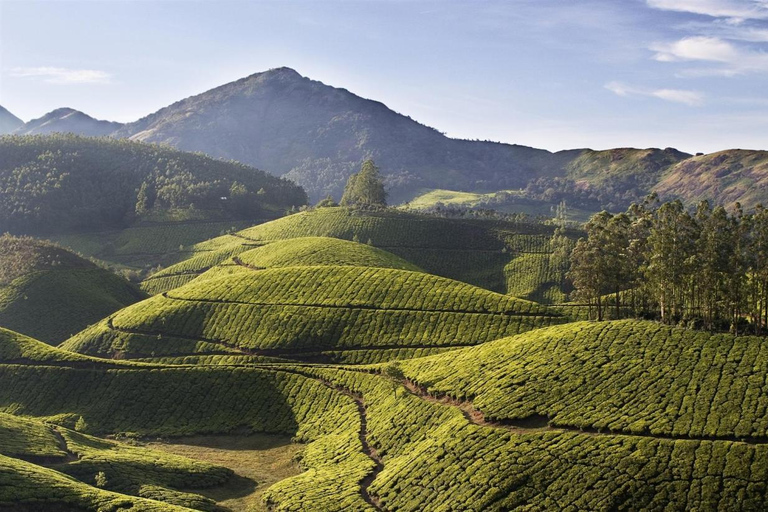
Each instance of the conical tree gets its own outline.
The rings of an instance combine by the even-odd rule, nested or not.
[[[378,167],[370,159],[363,162],[360,172],[351,175],[346,185],[341,201],[341,205],[346,206],[371,207],[381,207],[386,206],[386,200],[387,194],[384,188],[383,180]]]

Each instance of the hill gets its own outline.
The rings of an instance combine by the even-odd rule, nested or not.
[[[220,237],[190,247],[190,258],[155,274],[141,285],[152,294],[166,291],[187,282],[208,269],[244,251],[279,240],[307,237],[329,237],[366,243],[398,256],[427,272],[503,293],[512,291],[524,298],[548,301],[562,302],[563,290],[558,299],[554,290],[563,287],[563,278],[549,262],[552,256],[550,243],[555,227],[535,222],[486,219],[478,217],[451,218],[400,210],[363,211],[337,207],[316,209],[292,215]],[[523,258],[527,263],[524,276],[516,270]],[[579,231],[569,231],[568,236],[575,239]]]
[[[94,487],[94,473],[105,471],[110,487],[129,493],[154,488],[154,499],[207,511],[205,504],[171,492],[194,474],[215,485],[222,470],[209,466],[193,472],[187,462],[146,465],[147,452],[124,449],[92,436],[128,432],[152,437],[231,432],[236,428],[290,435],[304,444],[300,461],[305,472],[279,481],[264,492],[268,505],[275,510],[400,510],[631,509],[764,509],[767,502],[765,394],[760,377],[768,370],[759,340],[719,336],[700,338],[647,322],[564,325],[427,358],[354,369],[305,365],[175,366],[120,370],[0,364],[0,380],[15,383],[0,390],[0,426],[7,425],[7,452],[24,458],[35,453],[61,457],[61,446],[35,421],[48,420],[80,459],[48,468],[3,454],[1,475],[7,483],[1,502],[33,501],[51,492],[48,478],[63,483],[70,501],[105,491]],[[552,413],[552,424],[529,415],[516,422],[529,409]],[[646,427],[630,423],[647,409],[654,422]],[[72,432],[72,423],[83,417],[82,432]],[[601,387],[615,360],[618,371]],[[620,373],[629,364],[640,366],[628,375]],[[667,394],[669,379],[683,378]],[[9,411],[25,417],[7,418]]]
[[[62,349],[103,357],[142,357],[226,352],[304,360],[371,361],[403,357],[416,350],[426,351],[480,343],[540,326],[564,321],[563,317],[537,304],[505,296],[462,283],[419,272],[390,268],[336,265],[285,267],[260,269],[238,259],[237,264],[244,270],[224,273],[219,268],[211,278],[204,276],[185,285],[119,311],[106,321],[84,331],[62,344]]]
[[[166,211],[183,211],[197,219],[202,211],[209,220],[253,219],[262,217],[265,212],[283,211],[306,203],[306,196],[302,189],[290,182],[240,164],[216,160],[197,154],[184,153],[169,148],[126,141],[65,135],[46,136],[7,136],[0,138],[0,201],[0,231],[28,233],[59,233],[73,230],[123,228],[143,217]]]
[[[6,109],[0,105],[0,135],[8,134],[12,132],[24,124],[23,121],[14,115]]]
[[[72,253],[50,243],[29,238],[4,235],[0,237],[0,326],[4,327],[56,344],[109,314],[144,298],[145,294],[134,286],[119,277]]]
[[[731,207],[736,202],[740,202],[744,208],[750,209],[759,204],[768,205],[768,151],[736,150],[728,150],[715,153],[693,157],[678,163],[666,171],[660,180],[652,189],[664,198],[675,197],[682,198],[687,205],[694,205],[704,199]]]
[[[70,133],[85,136],[97,137],[109,135],[121,127],[120,123],[98,120],[91,117],[79,111],[67,107],[56,109],[37,119],[32,120],[16,128],[13,133],[20,135],[44,135],[54,133]]]
[[[416,382],[424,383],[430,393],[471,400],[487,420],[514,423],[539,419],[553,426],[608,432],[680,438],[733,439],[767,438],[768,421],[760,403],[751,398],[764,392],[756,376],[768,373],[768,360],[763,352],[764,338],[707,333],[664,326],[654,322],[625,320],[600,323],[580,322],[543,329],[451,353],[450,358],[437,356],[402,363],[405,375]]]

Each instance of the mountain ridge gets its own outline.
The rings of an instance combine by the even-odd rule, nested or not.
[[[673,148],[616,148],[605,150],[582,148],[552,151],[515,144],[452,138],[391,109],[379,101],[363,98],[344,88],[331,86],[304,76],[287,66],[256,73],[180,100],[134,122],[124,124],[99,121],[81,113],[59,109],[31,122],[36,133],[70,130],[85,135],[105,135],[173,146],[182,150],[206,153],[212,157],[237,161],[292,180],[304,188],[313,202],[328,195],[338,198],[349,175],[357,171],[363,160],[371,158],[382,168],[392,203],[408,201],[426,190],[439,189],[484,193],[502,190],[524,190],[527,197],[555,204],[564,199],[570,205],[587,210],[620,210],[654,192],[692,204],[704,198],[716,203],[731,205],[736,200],[749,207],[768,200],[768,174],[748,171],[751,187],[720,185],[725,170],[711,163],[696,171],[698,161],[688,154]],[[749,170],[753,157],[735,164]],[[702,190],[695,184],[703,178],[712,185]],[[733,158],[743,154],[734,149]],[[719,192],[725,186],[728,194]]]

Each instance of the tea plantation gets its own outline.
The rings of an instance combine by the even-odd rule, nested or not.
[[[278,240],[308,237],[328,237],[361,242],[387,251],[429,273],[469,283],[497,292],[527,295],[532,294],[529,269],[525,269],[525,274],[516,274],[509,264],[517,257],[532,252],[550,252],[548,241],[553,235],[554,227],[535,222],[521,223],[508,221],[461,218],[446,218],[399,210],[365,211],[336,207],[321,208],[292,215],[194,245],[190,249],[190,258],[160,271],[144,283],[144,289],[151,293],[167,291],[186,283],[204,271],[244,251]],[[559,288],[562,283],[559,275],[556,283],[546,270],[535,269],[534,275],[540,274],[548,279],[547,286]],[[579,233],[570,230],[567,235],[575,239]],[[520,286],[516,282],[518,277],[528,284]],[[562,302],[562,294],[550,297]],[[549,265],[548,261],[541,261],[541,265]]]
[[[133,285],[112,273],[57,246],[29,238],[5,235],[0,238],[0,326],[18,331],[55,345],[111,313],[145,298],[146,294]]]
[[[365,362],[375,362],[373,354],[382,349],[381,358],[402,357],[398,350],[432,349],[472,345],[564,321],[564,317],[540,305],[498,294],[466,284],[420,272],[392,268],[327,265],[260,269],[245,262],[253,261],[249,254],[232,273],[227,267],[214,269],[212,277],[203,276],[188,284],[122,310],[97,326],[87,329],[64,343],[61,348],[91,355],[130,357],[164,356],[211,352],[238,352],[251,355],[296,358],[303,360],[318,358],[318,352],[363,350],[367,352]],[[348,360],[347,354],[324,354],[323,360]]]
[[[454,241],[462,256],[492,254],[506,259],[500,267],[467,264],[460,277],[498,275],[525,295],[558,299],[552,233],[516,231],[495,221],[443,219],[400,212],[356,212],[336,207],[298,214],[196,245],[192,258],[161,271],[143,283],[153,296],[102,315],[57,347],[0,326],[0,510],[105,511],[252,510],[236,503],[259,502],[255,510],[306,511],[709,510],[764,510],[768,508],[768,356],[766,338],[706,333],[639,320],[577,321],[579,307],[541,304],[433,273],[426,255],[432,250],[458,260],[447,244]],[[210,456],[224,437],[241,439],[254,434],[295,443],[299,470],[264,481],[241,475],[231,458],[205,459],[197,446],[184,445],[183,457],[158,449],[194,437]],[[89,263],[63,251],[60,260],[80,262],[87,271]],[[27,269],[26,259],[17,257],[8,268]],[[451,224],[450,235],[431,230]],[[39,323],[59,321],[40,314]]]

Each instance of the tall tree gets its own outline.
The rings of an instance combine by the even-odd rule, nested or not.
[[[368,159],[363,163],[359,172],[350,176],[346,185],[341,201],[341,205],[346,206],[371,207],[382,207],[386,206],[386,202],[387,194],[384,188],[383,180],[379,169],[372,160]]]

